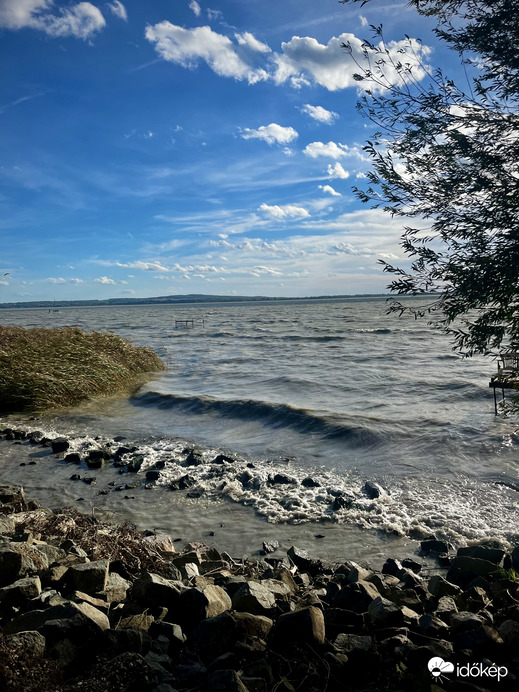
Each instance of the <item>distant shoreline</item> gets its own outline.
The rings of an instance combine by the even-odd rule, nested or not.
[[[391,294],[358,294],[287,297],[251,296],[227,296],[204,294],[188,294],[186,295],[175,295],[144,298],[117,298],[94,300],[77,300],[35,301],[0,303],[0,309],[34,309],[41,308],[52,309],[76,307],[132,306],[149,305],[183,305],[254,302],[297,302],[336,301],[382,300],[395,297]],[[398,296],[399,299],[408,299],[418,296]]]

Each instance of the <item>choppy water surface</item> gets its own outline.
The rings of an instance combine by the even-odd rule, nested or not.
[[[139,344],[151,345],[167,361],[169,370],[144,386],[133,398],[97,402],[76,410],[31,421],[19,417],[3,422],[71,436],[80,451],[96,436],[124,436],[145,454],[142,473],[161,461],[161,489],[100,493],[110,481],[122,481],[113,468],[96,471],[96,487],[70,482],[71,468],[45,451],[4,441],[0,447],[0,476],[3,481],[22,482],[32,494],[55,504],[78,501],[83,509],[91,504],[130,518],[140,525],[161,528],[191,540],[215,532],[214,540],[219,546],[242,553],[258,548],[267,536],[308,546],[316,555],[370,557],[413,551],[413,538],[429,532],[459,543],[488,536],[514,542],[519,534],[518,442],[513,420],[494,416],[489,377],[495,366],[488,358],[461,359],[452,353],[448,339],[422,322],[386,314],[384,301],[332,301],[181,306],[154,306],[63,309],[57,314],[42,310],[1,311],[1,323],[34,326],[78,325],[83,328],[111,330]],[[199,499],[186,498],[186,493],[164,490],[172,481],[188,471],[195,485],[189,491],[202,493]],[[186,467],[184,450],[189,441],[205,448],[201,464]],[[378,481],[389,493],[372,500],[362,490],[365,480]],[[211,464],[221,449],[237,458],[233,463]],[[175,328],[175,319],[205,319],[193,328]],[[19,466],[27,453],[38,455],[36,465]],[[331,502],[339,491],[348,500],[341,508]],[[294,483],[273,483],[276,473],[289,477]],[[303,487],[301,480],[310,477],[320,485]]]

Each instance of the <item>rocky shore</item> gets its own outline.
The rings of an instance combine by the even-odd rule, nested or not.
[[[274,546],[264,543],[262,560],[239,560],[199,542],[188,545],[179,553],[168,535],[137,531],[130,525],[108,525],[68,507],[53,511],[27,499],[21,486],[0,486],[0,689],[15,692],[111,692],[171,692],[183,690],[215,692],[284,692],[440,690],[517,690],[519,686],[519,547],[508,554],[497,545],[475,545],[444,556],[448,546],[432,538],[421,542],[422,553],[442,555],[437,573],[425,575],[420,559],[388,560],[379,572],[346,560],[329,565],[292,546],[282,559],[270,555]]]

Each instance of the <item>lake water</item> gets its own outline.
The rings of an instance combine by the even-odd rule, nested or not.
[[[238,555],[253,553],[265,538],[277,538],[284,549],[294,542],[316,555],[382,561],[385,555],[412,555],[420,535],[433,534],[458,545],[487,537],[517,544],[519,533],[519,492],[504,484],[519,487],[517,421],[494,414],[489,378],[496,366],[489,358],[462,359],[453,353],[448,338],[419,320],[387,314],[384,300],[338,300],[330,301],[83,308],[61,309],[58,314],[42,310],[2,310],[0,320],[3,324],[29,326],[74,326],[113,331],[137,344],[151,345],[168,364],[168,370],[143,386],[133,397],[108,399],[33,420],[21,415],[2,420],[6,424],[70,436],[73,448],[84,450],[94,437],[125,436],[124,444],[136,444],[145,459],[138,481],[158,462],[162,467],[156,488],[113,489],[130,480],[112,468],[79,472],[98,478],[95,487],[69,480],[74,469],[39,447],[0,442],[0,481],[23,483],[27,493],[53,505],[75,504],[84,510],[110,513],[145,527],[165,530],[186,540],[205,540]],[[192,479],[190,494],[201,493],[198,499],[167,489],[172,481],[188,473]],[[184,449],[193,443],[202,449],[201,464],[186,467]],[[377,481],[387,492],[372,500],[362,490],[366,481]],[[234,462],[210,463],[222,451],[237,458]],[[175,320],[196,320],[193,328],[175,327]],[[310,478],[319,485],[307,487],[300,481]],[[31,455],[36,464],[20,466]],[[274,482],[282,476],[291,483]],[[346,501],[332,502],[338,494]]]

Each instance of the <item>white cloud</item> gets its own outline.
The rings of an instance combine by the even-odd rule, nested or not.
[[[342,158],[348,155],[348,146],[340,143],[338,144],[330,140],[327,144],[317,141],[308,144],[303,151],[304,154],[312,158],[325,157],[336,159]]]
[[[109,9],[113,14],[124,21],[128,21],[128,18],[126,8],[120,0],[113,0],[113,2],[108,4]]]
[[[75,278],[65,278],[61,277],[55,278],[50,276],[46,281],[53,284],[65,284],[80,285],[84,283],[83,279]]]
[[[298,137],[298,133],[293,127],[284,127],[274,123],[271,123],[266,126],[260,126],[257,130],[245,128],[240,136],[244,139],[261,139],[270,144],[276,142],[282,144],[286,144],[292,141]]]
[[[89,2],[80,2],[69,7],[59,9],[54,7],[54,0],[0,0],[0,26],[14,30],[29,28],[40,30],[53,37],[73,36],[77,38],[87,39],[105,26],[106,22],[100,10]]]
[[[365,54],[367,50],[372,63],[376,62],[378,57],[375,52],[365,48],[362,40],[350,33],[344,33],[336,37],[332,37],[326,45],[319,43],[315,38],[294,36],[287,42],[282,43],[282,53],[274,55],[273,59],[276,69],[274,76],[276,83],[281,84],[288,81],[297,88],[310,80],[332,91],[360,85],[355,79],[354,74],[361,72],[363,66],[369,67]],[[422,45],[415,39],[409,39],[410,46],[406,40],[388,43],[387,47],[395,63],[406,62],[413,66],[413,79],[421,79],[426,75],[421,64],[430,53],[430,48]],[[383,69],[385,77],[390,83],[401,83],[401,77],[392,65],[377,65],[376,69]],[[344,44],[351,45],[352,56],[344,49]]]
[[[276,218],[303,217],[309,217],[310,215],[307,209],[303,207],[295,205],[267,205],[266,203],[262,203],[258,210],[267,213]]]
[[[344,169],[342,165],[337,161],[333,166],[329,163],[327,170],[328,175],[332,178],[346,179],[349,177],[350,173]]]
[[[155,45],[155,50],[164,60],[178,64],[186,68],[194,69],[200,60],[204,60],[211,69],[220,76],[229,77],[239,80],[246,80],[251,84],[267,79],[268,75],[265,70],[255,68],[246,61],[229,38],[214,31],[208,26],[199,27],[188,29],[164,21],[152,26],[148,26],[145,32],[146,39]]]
[[[332,186],[328,185],[319,185],[318,187],[324,192],[329,194],[333,196],[341,196],[341,193],[337,192]]]
[[[97,283],[108,285],[116,285],[116,281],[105,276],[94,279],[94,282]]]
[[[360,20],[363,27],[367,27],[369,24],[369,23],[366,17],[362,15],[359,15]]]
[[[272,52],[269,46],[255,38],[255,36],[249,32],[245,32],[241,34],[235,33],[235,37],[239,45],[245,46],[254,51],[261,53],[268,53]]]
[[[313,106],[309,104],[306,104],[300,109],[315,120],[327,124],[332,124],[335,119],[339,117],[337,113],[328,110],[320,106]]]
[[[201,9],[199,3],[195,0],[191,0],[190,4],[189,2],[189,7],[197,17],[201,15]]]
[[[115,262],[114,266],[133,269],[138,269],[144,271],[166,272],[171,271],[158,261],[149,262],[138,260],[136,261],[127,263]]]
[[[219,10],[215,10],[207,8],[207,15],[210,20],[214,20],[219,19],[222,17],[222,12]]]

